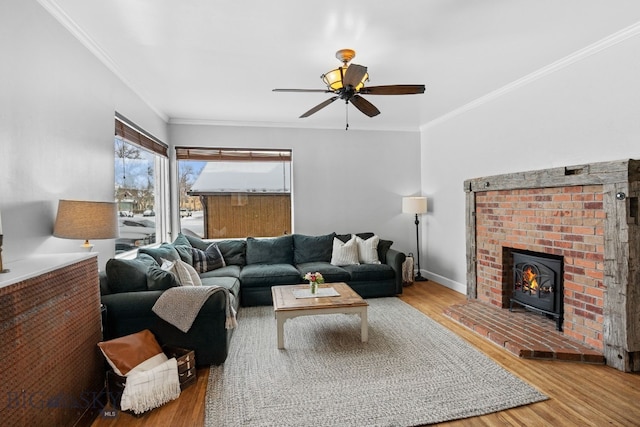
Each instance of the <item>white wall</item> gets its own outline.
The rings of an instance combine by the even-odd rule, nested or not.
[[[465,195],[462,184],[465,179],[505,173],[629,158],[640,159],[640,58],[637,53],[640,49],[640,38],[636,36],[585,58],[473,109],[424,129],[422,135],[422,184],[424,193],[431,198],[431,207],[424,223],[426,259],[422,266],[433,279],[464,292],[466,287],[465,230]]]
[[[416,250],[413,219],[400,213],[401,196],[420,194],[420,137],[418,132],[365,132],[356,130],[342,131],[173,125],[169,136],[166,123],[68,31],[34,0],[5,0],[0,5],[0,52],[4,53],[0,72],[0,210],[4,233],[3,260],[8,263],[34,253],[75,252],[82,242],[55,238],[51,235],[59,198],[112,201],[114,189],[113,146],[114,112],[119,112],[160,139],[178,145],[286,148],[293,149],[295,232],[311,234],[373,231],[385,238],[395,241],[394,247],[407,252]],[[113,254],[113,240],[95,241],[101,267]]]
[[[401,213],[401,198],[407,195],[416,195],[420,193],[420,158],[419,154],[420,136],[418,132],[373,132],[353,130],[310,130],[283,128],[265,128],[171,124],[169,128],[170,141],[177,146],[292,149],[294,232],[313,235],[335,232],[340,233],[375,232],[383,238],[395,241],[393,247],[406,252],[415,251],[415,226],[410,215]]]
[[[416,250],[413,218],[400,212],[401,196],[423,194],[429,197],[429,213],[422,218],[421,265],[429,277],[464,292],[466,277],[463,180],[481,176],[625,158],[640,158],[640,119],[640,61],[638,36],[616,44],[468,111],[426,127],[421,133],[312,130],[220,126],[170,125],[168,130],[164,121],[34,0],[5,0],[0,3],[0,119],[0,208],[4,233],[3,259],[7,262],[38,252],[43,253],[75,251],[80,243],[51,237],[57,202],[60,198],[103,200],[113,199],[113,115],[116,110],[160,139],[177,145],[272,148],[292,148],[294,155],[294,231],[309,234],[371,230],[396,242],[393,246],[408,253]],[[102,265],[113,253],[113,241],[95,241]]]
[[[55,238],[51,236],[58,202],[60,198],[109,201],[114,199],[114,176],[113,158],[114,112],[118,111],[161,139],[166,140],[166,124],[76,39],[34,0],[3,0],[0,4],[0,114],[0,209],[4,234],[3,259],[5,263],[36,253],[75,252],[82,242]],[[114,240],[92,242],[100,253],[99,260],[101,267],[114,252]]]

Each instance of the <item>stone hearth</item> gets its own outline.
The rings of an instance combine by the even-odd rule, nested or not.
[[[562,335],[585,347],[604,353],[607,364],[623,371],[640,371],[640,223],[638,201],[640,194],[640,160],[623,160],[478,178],[465,181],[467,212],[467,274],[468,298],[508,312],[513,282],[511,271],[513,250],[526,250],[563,257],[564,265],[564,291],[563,295],[564,323]]]

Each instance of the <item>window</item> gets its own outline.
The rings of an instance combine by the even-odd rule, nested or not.
[[[117,116],[115,122],[114,152],[115,156],[115,199],[118,205],[119,236],[116,240],[116,255],[164,240],[167,234],[168,216],[166,188],[168,163],[167,147],[135,126],[122,117]]]
[[[292,233],[291,196],[291,150],[249,150],[212,148],[176,147],[176,155],[178,162],[181,228],[183,233],[196,235],[205,238],[232,238],[277,236]]]

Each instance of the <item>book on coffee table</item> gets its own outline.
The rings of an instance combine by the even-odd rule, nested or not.
[[[311,298],[322,297],[341,296],[332,286],[327,288],[318,288],[316,294],[311,294],[310,289],[294,289],[292,292],[295,298]]]

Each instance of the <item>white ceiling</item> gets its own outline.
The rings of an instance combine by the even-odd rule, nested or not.
[[[350,129],[374,129],[413,130],[563,59],[640,21],[640,2],[636,0],[421,0],[396,1],[346,0],[341,1],[259,0],[217,1],[213,0],[38,0],[154,109],[171,122],[199,122],[331,128],[345,128],[345,105],[338,101],[308,118],[298,119],[299,115],[330,96],[322,93],[273,93],[272,88],[324,88],[319,75],[341,64],[333,55],[340,48],[356,49],[357,55],[353,62],[369,67],[370,85],[403,84],[426,84],[426,94],[397,96],[365,96],[382,111],[374,118],[366,117],[352,106],[348,107]]]

